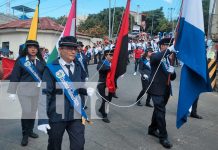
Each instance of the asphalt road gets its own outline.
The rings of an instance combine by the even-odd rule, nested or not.
[[[93,126],[88,125],[86,126],[85,135],[86,140],[85,147],[86,150],[159,150],[164,149],[159,143],[158,139],[147,135],[147,130],[150,123],[153,110],[152,108],[135,106],[124,108],[114,106],[110,106],[110,111],[109,118],[112,123],[107,124],[99,120],[93,120],[94,122]],[[200,120],[189,118],[187,123],[182,128],[178,129],[176,127],[176,114],[178,98],[179,82],[179,76],[180,68],[176,68],[177,73],[178,75],[176,81],[172,82],[174,96],[170,98],[167,107],[166,120],[169,139],[173,144],[173,149],[180,150],[218,150],[218,108],[217,110],[218,102],[218,93],[205,93],[200,96],[198,106],[198,113],[204,117]],[[35,127],[35,131],[39,134],[40,138],[36,139],[30,139],[28,146],[24,148],[20,146],[21,136],[21,127],[19,119],[14,120],[2,119],[0,122],[0,150],[45,150],[47,146],[47,135],[39,131]],[[112,102],[118,105],[128,106],[134,103],[141,89],[140,77],[139,74],[133,76],[134,67],[132,62],[128,67],[127,73],[123,77],[118,80],[118,85],[119,89],[117,91],[118,99],[113,99]],[[1,82],[0,91],[1,91],[0,104],[3,108],[4,101],[9,101],[5,91],[5,87]],[[90,74],[90,81],[97,81],[98,75],[96,71],[96,65],[89,66]],[[64,150],[69,150],[69,142],[68,135],[65,133],[62,146]],[[144,104],[146,97],[143,97],[142,103]],[[11,107],[16,104],[10,103]],[[98,101],[98,107],[100,102]],[[1,109],[0,113],[3,113]]]

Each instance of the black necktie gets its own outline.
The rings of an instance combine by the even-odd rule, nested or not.
[[[69,74],[69,77],[72,82],[73,80],[73,75],[70,69],[70,65],[66,65],[68,64],[65,65],[68,70]]]
[[[31,60],[31,61],[33,65],[33,66],[37,66],[35,64],[35,60]]]

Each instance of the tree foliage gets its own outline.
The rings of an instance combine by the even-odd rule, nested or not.
[[[172,26],[166,18],[165,18],[163,10],[163,7],[159,7],[161,8],[154,10],[141,12],[146,15],[146,32],[151,33],[151,30],[153,34],[157,34],[159,32],[170,32],[172,30]],[[152,21],[153,23],[153,32],[152,29]]]
[[[109,19],[109,9],[107,8],[96,14],[89,14],[88,18],[78,26],[77,30],[82,33],[88,34],[93,36],[96,37],[103,37],[108,34],[109,24],[108,25]],[[159,32],[171,32],[172,30],[172,23],[167,20],[164,15],[163,8],[164,7],[159,7],[161,8],[149,11],[147,11],[141,12],[146,15],[146,20],[145,18],[146,24],[146,32],[151,33],[152,27],[152,19],[153,21],[153,35],[158,33]],[[115,10],[115,17],[114,22],[113,35],[116,36],[120,25],[124,9],[124,7],[116,7]],[[209,31],[208,30],[209,9],[209,5],[210,1],[208,0],[203,0],[203,7],[205,27],[205,32]],[[62,17],[54,18],[50,18],[52,19],[58,23],[64,26],[65,26],[67,20],[66,16],[60,16]],[[130,14],[130,24],[129,27],[131,28],[134,23],[135,25],[135,22],[131,22],[132,21],[134,20],[132,16]],[[114,7],[111,10],[111,16],[113,16]],[[177,22],[177,20],[174,20],[174,29]]]
[[[84,33],[89,34],[96,37],[102,37],[106,35],[108,35],[109,23],[109,9],[104,9],[104,10],[97,14],[90,14],[87,19],[78,26],[78,31]],[[121,22],[124,9],[124,7],[116,7],[115,10],[114,20],[113,35],[116,35],[117,33]],[[111,11],[111,16],[113,16],[114,8],[112,8]],[[112,22],[112,19],[111,20]]]

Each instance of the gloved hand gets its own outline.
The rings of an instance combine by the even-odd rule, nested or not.
[[[85,79],[86,83],[87,82],[89,78],[87,76]]]
[[[9,99],[13,101],[17,100],[16,99],[16,94],[9,94]]]
[[[168,46],[168,50],[171,52],[177,53],[175,52],[177,52],[174,47],[174,45],[173,45],[169,47]]]
[[[174,73],[175,72],[175,68],[173,66],[169,66],[168,70],[166,70],[170,73]]]
[[[95,89],[94,88],[88,87],[87,90],[87,95],[91,97],[94,93],[95,91]]]
[[[51,128],[49,124],[43,124],[38,126],[38,130],[39,130],[45,133],[46,134],[47,134],[47,130],[50,130]]]
[[[145,74],[143,75],[144,79],[148,80],[146,79],[148,79],[148,75]]]

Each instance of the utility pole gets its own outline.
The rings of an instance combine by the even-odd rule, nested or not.
[[[215,13],[215,9],[217,1],[218,0],[211,0],[210,2],[210,6],[209,10],[210,8],[209,13],[209,19],[208,23],[209,21],[208,26],[208,36],[207,34],[208,39],[212,39],[211,35],[212,29],[212,24],[214,15],[217,15]]]
[[[137,5],[137,12],[136,21],[138,25],[140,25],[139,20],[139,13],[140,5]]]
[[[111,0],[109,0],[109,32],[108,30],[109,34],[108,32],[109,39],[111,39]]]
[[[174,34],[174,27],[173,16],[172,18],[173,14],[173,10],[174,12],[175,8],[168,8],[168,9],[170,12],[170,18],[172,26],[172,31]]]
[[[10,0],[7,0],[6,9],[6,14],[10,15]]]

